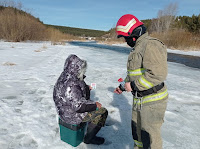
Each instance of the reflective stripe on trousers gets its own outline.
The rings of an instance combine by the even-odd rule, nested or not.
[[[134,144],[139,147],[142,148],[143,148],[143,143],[136,140],[134,140]]]

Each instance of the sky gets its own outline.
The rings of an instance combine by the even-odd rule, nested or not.
[[[0,133],[0,145],[1,149],[133,149],[133,140],[131,134],[131,114],[133,97],[131,93],[125,92],[120,95],[114,94],[113,91],[119,84],[117,80],[121,77],[124,78],[126,74],[126,66],[128,53],[110,50],[111,46],[107,49],[105,45],[101,48],[90,45],[88,47],[66,43],[66,45],[53,45],[49,42],[6,42],[0,41]],[[105,138],[106,142],[102,145],[89,145],[82,143],[76,148],[60,140],[58,117],[55,105],[52,97],[53,93],[53,88],[60,74],[63,70],[64,63],[69,54],[75,54],[81,58],[87,60],[88,65],[85,80],[87,84],[96,83],[96,89],[91,91],[91,100],[100,102],[108,111],[108,117],[106,121],[106,126],[102,128],[97,135]],[[180,64],[172,62],[168,62],[168,75],[165,82],[168,88],[169,96],[167,108],[162,129],[163,149],[198,149],[200,145],[200,93],[199,89],[200,85],[199,79],[200,73],[200,69],[190,67]],[[186,55],[193,54],[190,52],[185,52]]]
[[[159,10],[163,10],[166,6],[173,2],[178,4],[177,15],[186,16],[192,16],[193,14],[198,15],[200,14],[200,0],[146,0],[142,1],[126,0],[125,1],[119,0],[76,0],[56,0],[58,1],[52,0],[13,0],[16,2],[21,2],[25,8],[30,10],[33,15],[40,18],[40,20],[47,24],[65,26],[81,28],[89,29],[102,30],[107,31],[115,26],[118,20],[122,15],[127,14],[132,14],[136,16],[140,20],[156,18]],[[0,0],[1,1],[5,0]]]

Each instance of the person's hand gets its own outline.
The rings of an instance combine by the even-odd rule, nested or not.
[[[88,85],[90,90],[92,90],[92,87],[89,85]]]
[[[119,94],[123,93],[122,92],[118,86],[114,91],[114,93]]]
[[[124,86],[125,90],[128,92],[132,91],[131,85],[130,82],[126,82]]]
[[[99,110],[102,106],[102,104],[98,102],[96,102],[97,107]]]

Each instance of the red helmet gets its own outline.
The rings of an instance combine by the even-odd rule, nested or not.
[[[133,15],[129,14],[126,14],[122,16],[118,21],[116,27],[116,32],[118,36],[117,37],[130,36],[133,30],[137,27],[141,25],[144,25],[142,24],[144,23],[139,20]]]

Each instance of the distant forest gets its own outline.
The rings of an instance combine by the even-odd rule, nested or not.
[[[175,24],[174,26],[178,28],[181,28],[186,29],[190,32],[196,33],[200,33],[200,14],[198,15],[192,15],[192,17],[184,16],[182,16],[176,17]]]
[[[175,17],[173,24],[169,27],[172,29],[182,29],[196,34],[200,33],[200,14],[198,15],[186,16],[179,16]],[[70,34],[75,36],[92,37],[100,37],[107,34],[111,33],[115,31],[115,28],[111,28],[110,30],[106,31],[96,30],[86,29],[70,27],[62,26],[50,25],[46,24],[47,26],[55,28],[59,30],[63,33],[65,33]],[[153,32],[152,27],[152,22],[156,19],[149,19],[145,20],[141,20],[145,25],[150,33]]]
[[[198,33],[196,34],[200,33],[200,14],[198,15],[192,15],[191,17],[189,16],[179,16],[175,17],[174,23],[171,25],[171,29],[183,29],[192,33]],[[145,20],[141,20],[145,25],[150,32],[151,32],[151,28],[152,22],[154,19],[149,19]]]
[[[45,24],[50,27],[54,27],[54,28],[59,30],[63,33],[65,33],[70,34],[75,36],[90,37],[100,37],[108,33],[109,32],[99,30],[85,29],[80,28],[68,27],[63,26],[49,25]]]

